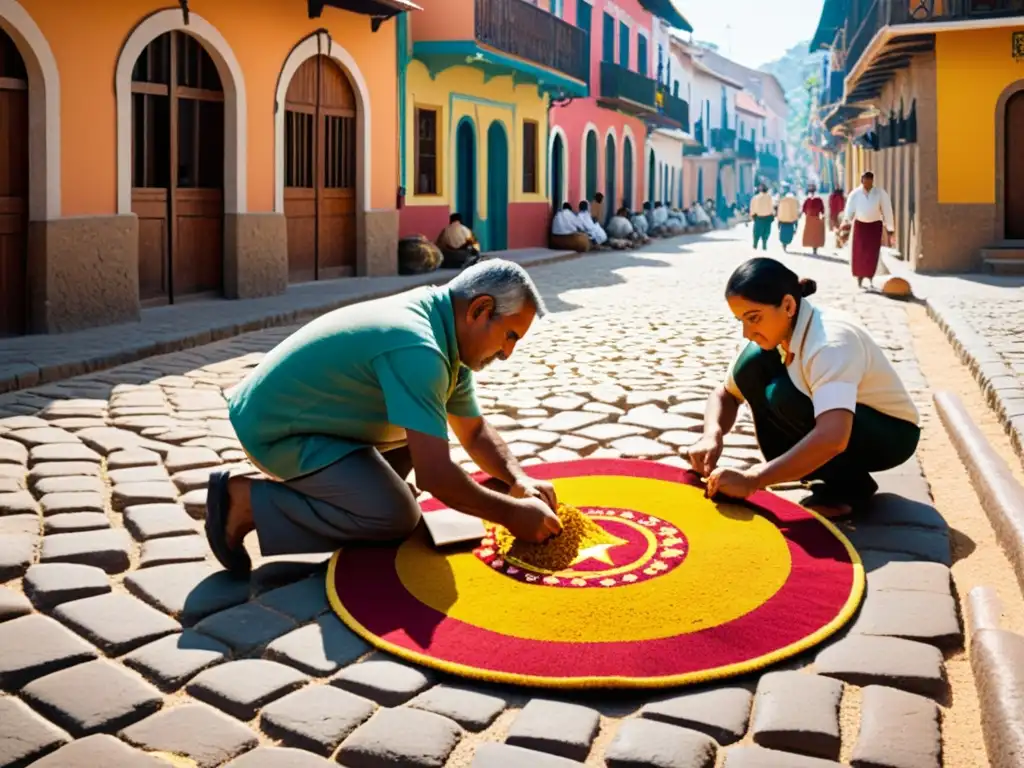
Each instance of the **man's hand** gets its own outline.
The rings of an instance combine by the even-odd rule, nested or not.
[[[707,496],[711,498],[720,493],[733,498],[746,499],[761,488],[756,474],[748,470],[738,470],[723,467],[714,470],[708,478],[707,487]]]
[[[560,533],[562,529],[561,523],[554,511],[549,507],[546,501],[538,497],[530,497],[520,499],[515,502],[515,510],[505,522],[505,527],[518,539],[536,543],[543,542],[551,536]]]
[[[705,435],[686,449],[685,457],[693,468],[697,472],[703,477],[708,477],[715,469],[723,450],[724,444],[722,439],[714,436]]]
[[[544,501],[553,511],[557,511],[557,496],[553,485],[549,482],[532,478],[524,475],[509,489],[509,495],[515,498],[538,498]]]

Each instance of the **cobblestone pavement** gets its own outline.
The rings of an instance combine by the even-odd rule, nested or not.
[[[887,260],[894,270],[910,279],[916,294],[928,302],[929,313],[938,322],[960,356],[979,382],[989,404],[999,416],[1015,450],[1024,465],[1024,278],[975,275],[951,277],[934,277],[906,274],[900,263]]]
[[[340,306],[395,293],[420,285],[445,282],[455,273],[450,270],[439,270],[428,274],[349,278],[290,285],[284,294],[238,301],[217,298],[192,301],[182,304],[144,309],[138,321],[52,335],[34,335],[0,339],[0,394],[84,374],[155,355],[186,349],[260,329],[293,325]],[[487,254],[511,259],[527,267],[578,256],[573,252],[534,247]]]
[[[950,590],[950,537],[916,461],[882,476],[879,505],[846,529],[869,569],[867,598],[858,617],[838,638],[771,671],[704,688],[632,695],[579,696],[473,684],[411,667],[372,652],[329,612],[323,588],[323,558],[259,559],[251,584],[234,581],[214,565],[200,534],[207,474],[216,465],[249,471],[226,417],[223,393],[290,331],[276,328],[0,397],[0,672],[0,766],[328,766],[505,766],[645,766],[695,768],[819,768],[847,764],[900,768],[939,765],[940,710],[950,704],[943,657],[962,645],[957,605]],[[533,269],[553,313],[521,345],[515,357],[480,379],[483,403],[518,455],[527,462],[599,456],[635,456],[679,463],[678,448],[696,439],[705,396],[721,379],[739,337],[721,295],[727,274],[750,253],[742,230],[660,243],[644,252],[603,254]],[[877,296],[854,294],[846,265],[824,254],[818,258],[784,257],[820,284],[820,301],[856,311],[887,349],[933,424],[924,382],[911,353],[904,308]],[[749,419],[727,441],[726,462],[745,466],[757,458]]]

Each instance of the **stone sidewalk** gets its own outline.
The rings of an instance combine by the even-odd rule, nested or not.
[[[885,261],[892,271],[910,280],[916,295],[927,302],[929,313],[944,331],[960,357],[972,372],[982,389],[990,406],[995,410],[1008,434],[1012,444],[1024,465],[1024,277],[973,275],[943,277],[918,275],[908,271],[902,262],[890,258]]]
[[[220,299],[197,300],[171,306],[143,309],[140,321],[63,334],[30,336],[0,339],[0,393],[60,380],[155,355],[190,348],[258,329],[301,323],[337,307],[403,291],[416,286],[446,282],[456,273],[451,269],[421,275],[343,279],[292,285],[284,295],[239,301]],[[492,252],[489,256],[507,258],[529,267],[579,256],[574,252],[537,248]]]
[[[252,582],[235,581],[215,565],[201,534],[207,476],[213,466],[249,471],[226,417],[224,394],[290,329],[276,328],[0,396],[0,705],[0,765],[69,768],[103,766],[409,766],[546,767],[827,768],[851,764],[895,768],[940,766],[940,711],[950,704],[944,657],[962,646],[957,604],[951,590],[949,533],[915,461],[881,477],[878,505],[845,529],[866,562],[867,594],[860,614],[837,637],[768,671],[697,688],[640,693],[577,693],[482,685],[421,669],[372,651],[330,612],[324,593],[324,557],[256,559]],[[680,464],[679,449],[697,439],[705,396],[722,380],[737,343],[737,327],[721,296],[727,274],[750,253],[743,230],[666,243],[643,252],[611,253],[537,268],[534,273],[552,313],[523,341],[514,358],[479,377],[482,405],[523,463],[590,457],[642,457]],[[847,308],[864,318],[913,390],[929,428],[936,428],[926,387],[912,354],[904,307],[877,296],[851,293],[846,265],[831,257],[807,258],[785,256],[801,273],[819,280],[821,302]],[[745,467],[758,459],[750,420],[744,417],[727,441],[724,463]],[[453,448],[467,470],[469,456]]]

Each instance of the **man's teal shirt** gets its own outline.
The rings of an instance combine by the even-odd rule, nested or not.
[[[229,397],[230,420],[245,450],[260,468],[285,481],[320,470],[358,449],[371,446],[383,451],[404,445],[408,429],[448,440],[447,414],[466,417],[480,416],[472,372],[459,361],[452,296],[447,288],[427,286],[394,296],[336,309],[311,322],[273,349]]]

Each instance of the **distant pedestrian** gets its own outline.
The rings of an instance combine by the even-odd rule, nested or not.
[[[787,190],[779,201],[777,216],[779,224],[779,238],[785,252],[788,247],[793,241],[801,211],[799,202],[791,190]]]
[[[774,215],[774,203],[766,185],[762,184],[759,193],[752,198],[750,205],[750,213],[753,224],[753,246],[756,251],[760,242],[763,250],[767,250],[767,242],[771,232],[771,226]]]
[[[812,253],[817,255],[818,249],[825,246],[825,203],[818,194],[816,186],[812,183],[808,188],[807,196],[803,204],[802,211],[804,216],[803,247],[812,249]]]
[[[828,203],[829,219],[829,227],[830,231],[837,231],[840,227],[840,221],[846,202],[844,192],[840,185],[830,194]]]
[[[852,253],[851,264],[853,276],[857,279],[858,286],[862,288],[864,279],[868,280],[869,287],[877,269],[884,234],[888,233],[884,244],[889,245],[894,232],[894,220],[890,198],[886,191],[874,186],[874,174],[869,171],[863,174],[860,187],[852,192],[847,201],[844,212],[844,218],[852,224]]]

